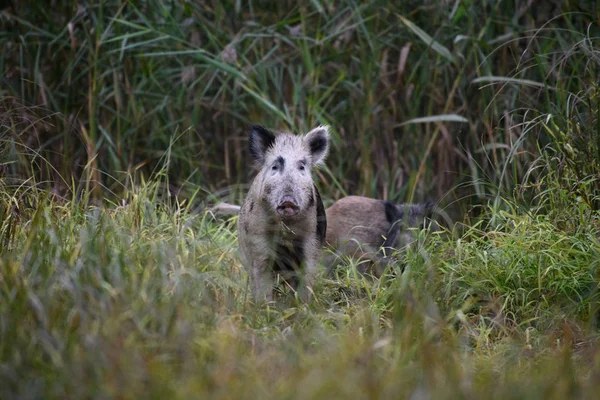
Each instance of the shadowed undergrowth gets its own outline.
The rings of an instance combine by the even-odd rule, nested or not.
[[[318,124],[332,125],[333,149],[318,184],[334,199],[346,194],[361,194],[399,202],[447,197],[448,202],[471,195],[474,202],[484,203],[488,192],[476,183],[482,178],[509,190],[513,175],[522,178],[530,162],[538,156],[538,137],[528,135],[522,124],[522,107],[554,114],[568,112],[570,94],[585,95],[589,83],[597,81],[597,17],[593,3],[556,1],[534,2],[395,2],[315,1],[300,5],[295,2],[180,2],[111,0],[99,2],[55,1],[25,5],[15,1],[0,13],[1,109],[11,134],[2,136],[14,144],[0,159],[12,161],[8,173],[48,183],[63,196],[74,181],[88,181],[93,197],[118,199],[129,176],[150,175],[170,147],[171,190],[183,196],[195,193],[198,187],[213,193],[223,187],[244,184],[249,180],[245,130],[248,123],[260,123],[272,128],[304,132]],[[19,154],[33,148],[55,168],[40,162],[33,170],[28,162],[17,162]],[[514,161],[509,176],[498,167],[508,160]],[[235,190],[230,201],[239,202],[239,194]],[[456,208],[469,209],[459,202]]]

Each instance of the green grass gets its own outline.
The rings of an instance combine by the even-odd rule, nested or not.
[[[538,398],[594,398],[600,387],[599,315],[600,219],[600,98],[598,88],[598,9],[590,2],[551,1],[529,7],[527,2],[398,2],[315,1],[299,6],[294,2],[179,2],[110,0],[78,7],[78,1],[15,3],[0,12],[0,364],[0,398]],[[439,232],[421,232],[420,245],[405,253],[403,273],[374,279],[357,274],[356,261],[346,258],[334,276],[319,275],[311,304],[303,304],[286,292],[270,307],[252,303],[247,276],[237,254],[236,220],[214,220],[204,205],[222,198],[238,204],[250,178],[244,128],[249,122],[301,132],[320,122],[332,125],[333,144],[327,166],[315,176],[327,205],[344,194],[361,194],[398,201],[437,199],[448,222]]]
[[[55,172],[42,163],[32,171],[28,162],[11,164],[11,174],[51,181],[53,188],[63,195],[73,181],[88,180],[97,191],[96,197],[119,195],[130,174],[138,172],[148,175],[159,164],[173,138],[178,137],[171,149],[171,184],[175,190],[204,190],[210,193],[249,181],[245,128],[250,122],[301,133],[319,123],[330,124],[333,132],[333,148],[319,184],[333,199],[345,194],[363,194],[397,201],[435,199],[446,195],[452,188],[451,201],[472,195],[480,204],[488,193],[472,191],[472,183],[484,176],[508,189],[512,181],[506,173],[499,181],[500,165],[512,156],[507,150],[521,135],[523,107],[553,114],[569,113],[569,96],[585,91],[586,83],[597,82],[596,54],[597,11],[591,2],[548,1],[543,8],[506,0],[484,3],[467,0],[443,3],[401,2],[314,1],[300,6],[293,2],[181,2],[109,0],[82,6],[77,1],[62,1],[49,8],[38,2],[5,8],[0,19],[0,67],[1,103],[11,127],[11,150],[5,158],[14,161],[22,153],[36,150],[54,165]],[[522,178],[528,164],[539,155],[537,137],[524,136],[511,174]],[[452,204],[452,214],[459,217],[467,208],[460,202]],[[38,106],[34,124],[28,110]],[[83,174],[86,164],[94,168],[92,174]],[[239,191],[233,192],[233,200],[239,200]]]
[[[308,306],[287,295],[270,308],[251,303],[246,275],[237,258],[235,220],[219,222],[176,201],[159,200],[164,173],[136,191],[123,204],[106,208],[59,202],[37,191],[37,206],[23,211],[0,252],[0,386],[4,397],[79,398],[83,397],[160,398],[346,398],[431,396],[437,398],[554,398],[593,396],[599,388],[597,364],[597,273],[600,256],[600,218],[597,214],[573,231],[558,229],[547,214],[486,210],[488,220],[471,227],[456,241],[448,231],[426,233],[421,247],[407,253],[405,273],[396,277],[385,276],[379,281],[362,278],[351,262],[333,278],[321,277],[316,283],[314,301]]]

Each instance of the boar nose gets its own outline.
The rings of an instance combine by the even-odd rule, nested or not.
[[[281,217],[288,217],[293,216],[299,213],[299,207],[293,197],[289,195],[284,195],[281,199],[278,206],[276,210],[277,214]]]

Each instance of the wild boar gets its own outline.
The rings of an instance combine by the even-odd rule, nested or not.
[[[320,195],[313,181],[311,170],[323,163],[329,149],[329,136],[328,127],[320,126],[301,136],[285,133],[275,135],[261,126],[251,126],[249,132],[249,146],[251,154],[261,168],[251,185],[248,193],[241,207],[238,223],[238,237],[241,260],[249,274],[253,295],[257,301],[272,301],[275,280],[279,277],[295,290],[305,302],[310,299],[320,253],[324,243],[327,226],[325,211]]]
[[[422,229],[432,214],[434,205],[431,201],[424,204],[396,204],[386,201],[358,196],[349,196],[338,200],[330,207],[325,210],[328,223],[326,238],[326,243],[335,253],[327,258],[325,262],[331,270],[338,256],[342,254],[357,257],[363,260],[371,260],[361,263],[361,272],[368,272],[371,262],[373,266],[372,275],[381,276],[391,260],[389,256],[396,250],[401,250],[415,241],[416,233],[414,228]]]

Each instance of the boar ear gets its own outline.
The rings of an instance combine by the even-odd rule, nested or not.
[[[266,151],[272,146],[275,140],[275,135],[269,131],[265,128],[259,125],[251,125],[249,128],[249,146],[250,152],[253,158],[261,165],[264,161]]]
[[[319,126],[306,134],[304,138],[304,142],[308,145],[309,151],[311,155],[312,165],[319,165],[323,163],[328,151],[329,145],[329,126]]]

